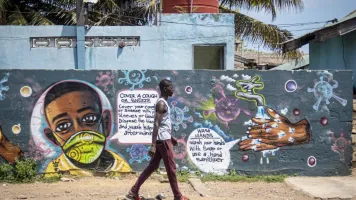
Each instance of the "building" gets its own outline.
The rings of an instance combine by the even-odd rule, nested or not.
[[[349,69],[353,70],[353,85],[354,101],[355,103],[356,83],[356,10],[339,20],[336,20],[332,23],[327,25],[323,28],[306,34],[300,37],[293,39],[282,44],[283,50],[285,52],[296,49],[306,44],[309,44],[309,54],[310,52],[309,67],[310,70],[340,70]],[[353,122],[352,137],[354,142],[356,137],[356,118],[354,117]],[[356,149],[354,146],[353,155],[354,166],[356,163]],[[354,105],[353,112],[355,117],[356,110]]]
[[[302,57],[303,58],[293,60],[293,61],[283,64],[271,69],[272,70],[291,70],[308,69],[309,67],[309,55],[306,55]]]
[[[286,59],[281,55],[277,53],[273,52],[267,52],[251,49],[245,49],[244,46],[243,41],[236,39],[235,42],[235,70],[252,69],[267,70],[271,69],[288,62],[288,60]]]
[[[162,14],[160,26],[94,26],[83,30],[83,36],[78,36],[77,26],[0,26],[0,36],[2,40],[0,44],[0,65],[2,69],[87,69],[118,69],[122,68],[139,69],[163,69],[180,70],[203,69],[220,69],[234,70],[234,42],[235,34],[233,14],[198,14]],[[78,47],[77,40],[85,41],[85,45]]]
[[[322,28],[306,34],[297,38],[287,41],[282,44],[283,51],[286,52],[300,48],[304,45],[309,44],[309,57],[310,61],[309,68],[311,70],[334,70],[349,69],[353,70],[353,81],[354,95],[356,91],[356,52],[356,10],[355,10],[343,18],[326,25]]]

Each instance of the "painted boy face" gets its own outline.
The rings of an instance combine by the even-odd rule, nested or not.
[[[61,146],[73,135],[78,132],[83,131],[95,131],[99,129],[100,123],[100,116],[103,123],[104,132],[105,136],[110,126],[108,123],[110,123],[110,112],[104,112],[102,117],[101,114],[100,103],[96,97],[89,91],[74,91],[61,96],[53,101],[45,107],[45,112],[50,130],[45,130],[46,134],[54,134],[53,135],[56,141],[53,141]],[[55,132],[56,134],[52,133]]]

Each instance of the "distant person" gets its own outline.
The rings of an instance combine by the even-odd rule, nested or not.
[[[171,121],[170,116],[170,110],[169,106],[167,102],[168,98],[172,96],[174,91],[172,82],[164,78],[159,84],[160,89],[161,93],[161,97],[157,100],[152,138],[152,145],[148,153],[151,158],[152,158],[149,164],[139,177],[135,184],[131,189],[126,197],[130,199],[139,200],[143,199],[139,195],[139,191],[141,186],[153,172],[157,170],[159,166],[161,159],[163,159],[172,191],[174,195],[174,200],[188,200],[188,198],[183,196],[179,190],[176,175],[176,165],[174,160],[173,151],[173,145],[176,146],[178,141],[171,135],[172,129]]]
[[[110,134],[112,123],[111,112],[108,110],[103,110],[102,102],[97,92],[91,87],[83,83],[72,81],[67,81],[55,85],[47,92],[44,102],[44,112],[48,126],[44,131],[48,139],[54,144],[62,148],[63,153],[57,158],[48,164],[45,173],[54,173],[62,171],[68,171],[74,175],[92,175],[92,170],[104,172],[116,171],[119,172],[131,172],[132,170],[127,162],[117,154],[111,151],[105,149],[106,139]]]

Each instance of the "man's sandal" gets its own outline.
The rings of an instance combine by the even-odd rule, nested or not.
[[[125,196],[127,200],[143,200],[144,198],[139,196],[138,194],[135,194],[130,190],[128,194]]]

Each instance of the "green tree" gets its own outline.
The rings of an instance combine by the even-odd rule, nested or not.
[[[220,0],[220,13],[231,13],[235,15],[235,33],[237,37],[247,40],[251,42],[255,42],[260,44],[264,47],[276,52],[282,53],[281,48],[279,44],[292,38],[292,33],[287,30],[271,24],[266,24],[258,20],[244,14],[237,9],[264,11],[271,14],[273,20],[275,20],[277,16],[277,11],[293,10],[302,11],[304,7],[303,0]],[[285,56],[289,58],[293,58],[300,57],[300,53],[298,51],[288,52]]]
[[[71,10],[73,10],[75,14],[75,7],[73,7],[73,3],[76,0],[56,0],[58,1],[50,0],[0,0],[0,24],[5,25],[53,25],[65,22],[65,19],[60,17],[60,13],[64,11],[68,14],[67,15],[71,14]]]
[[[281,53],[280,43],[292,38],[292,34],[287,30],[274,25],[264,23],[240,12],[239,10],[247,10],[264,11],[270,14],[273,20],[277,18],[277,11],[294,10],[302,11],[303,7],[303,0],[220,0],[220,13],[230,13],[235,15],[235,31],[236,37],[252,42],[261,44],[265,48]],[[76,0],[0,0],[0,24],[13,25],[76,25]],[[120,9],[121,0],[101,0],[96,4],[91,6],[88,10],[88,21],[89,25],[99,26],[108,25],[112,26],[129,25],[141,25],[147,23],[147,15],[150,13],[155,13],[159,10],[159,6],[156,0],[148,0],[148,5],[124,10]],[[297,51],[288,53],[288,58],[299,56]],[[144,2],[147,0],[136,0],[136,2]]]

